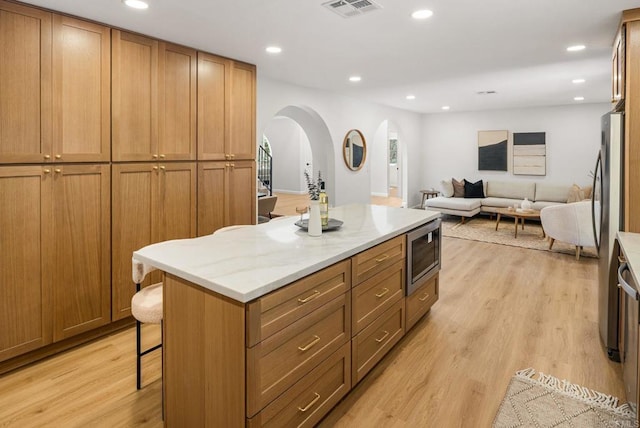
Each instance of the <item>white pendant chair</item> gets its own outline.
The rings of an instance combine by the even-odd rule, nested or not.
[[[148,273],[156,269],[132,258],[132,278],[136,285],[136,293],[133,297],[131,303],[131,310],[132,314],[136,320],[136,342],[137,376],[137,390],[141,389],[142,380],[141,365],[143,356],[162,347],[162,343],[142,351],[141,336],[141,323],[156,324],[160,324],[162,332],[163,308],[163,294],[162,283],[158,283],[142,288],[141,284]]]

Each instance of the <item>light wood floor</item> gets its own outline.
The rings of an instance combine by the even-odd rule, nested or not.
[[[489,427],[511,376],[517,370],[530,367],[605,393],[623,397],[620,367],[606,358],[599,341],[597,319],[596,259],[577,260],[572,256],[450,238],[444,238],[440,298],[431,311],[322,423],[323,427]],[[154,354],[146,368],[146,386],[140,392],[135,389],[135,330],[130,329],[0,377],[0,427],[162,427],[159,357]]]

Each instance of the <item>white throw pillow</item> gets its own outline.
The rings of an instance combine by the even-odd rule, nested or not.
[[[453,197],[454,193],[454,190],[453,185],[451,180],[450,179],[448,180],[442,180],[440,181],[441,193],[443,196],[448,198]]]

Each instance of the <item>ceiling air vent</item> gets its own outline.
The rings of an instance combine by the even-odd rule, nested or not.
[[[382,9],[382,6],[379,5],[370,0],[334,0],[321,4],[326,8],[345,18],[348,18],[360,15],[378,9]]]

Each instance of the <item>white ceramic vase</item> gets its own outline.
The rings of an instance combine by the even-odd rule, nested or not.
[[[319,200],[310,200],[310,206],[308,222],[308,232],[309,236],[321,236],[322,232],[321,216],[320,211]]]
[[[531,210],[532,208],[532,203],[527,199],[529,198],[525,198],[522,202],[521,204],[521,208],[524,210]]]

